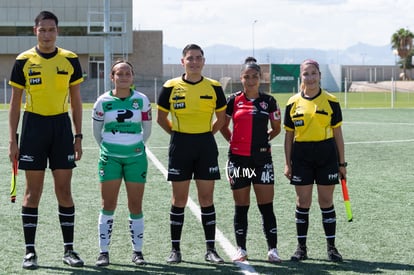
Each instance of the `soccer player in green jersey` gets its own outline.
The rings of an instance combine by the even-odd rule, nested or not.
[[[94,105],[92,116],[94,136],[100,147],[100,155],[98,167],[98,172],[101,185],[102,208],[99,215],[98,228],[100,252],[96,264],[98,266],[109,266],[109,249],[116,206],[122,179],[124,179],[127,193],[129,214],[129,226],[133,251],[132,256],[132,262],[139,266],[145,264],[142,252],[144,229],[144,222],[142,204],[148,164],[145,149],[145,144],[151,133],[151,105],[146,95],[131,88],[134,78],[133,66],[125,60],[119,60],[113,64],[110,77],[114,85],[114,89],[106,92],[98,98]]]

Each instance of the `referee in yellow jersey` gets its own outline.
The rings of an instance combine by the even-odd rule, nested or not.
[[[78,57],[75,53],[55,46],[58,33],[58,18],[52,13],[48,11],[42,11],[35,19],[33,30],[38,42],[36,46],[18,55],[13,68],[9,83],[12,87],[9,115],[9,131],[10,135],[9,150],[9,160],[19,159],[19,169],[25,170],[26,182],[26,189],[24,194],[21,213],[26,251],[22,266],[26,269],[38,269],[37,256],[35,249],[35,238],[38,219],[38,208],[43,189],[45,170],[48,164],[52,172],[54,183],[54,189],[58,203],[59,220],[63,236],[64,250],[63,263],[75,267],[82,267],[85,263],[73,249],[75,210],[71,192],[72,169],[76,167],[75,162],[81,159],[82,153],[82,106],[79,83],[83,82],[82,71]],[[20,119],[21,103],[25,91],[25,100],[20,147],[19,149],[16,136]],[[68,99],[70,103],[71,116],[69,116],[69,108]]]
[[[218,150],[214,135],[225,123],[226,98],[219,82],[202,76],[202,70],[205,63],[204,53],[200,46],[193,44],[189,44],[183,49],[181,62],[186,72],[182,76],[169,80],[164,84],[158,99],[157,123],[171,136],[169,149],[168,180],[172,182],[172,204],[170,212],[170,225],[172,249],[166,263],[175,264],[182,261],[180,246],[181,235],[184,221],[184,210],[188,199],[190,180],[194,179],[197,187],[199,204],[201,208],[201,218],[206,240],[206,249],[205,260],[214,263],[224,263],[223,259],[216,253],[215,246],[216,216],[213,199],[214,185],[215,180],[220,179],[220,173],[218,163]],[[171,120],[167,117],[171,113]],[[216,118],[213,123],[214,113]]]
[[[338,262],[342,261],[342,257],[335,246],[336,216],[333,199],[334,186],[339,183],[339,178],[346,177],[346,165],[344,153],[344,142],[341,128],[342,122],[342,114],[339,102],[333,95],[320,88],[321,75],[319,65],[316,61],[308,59],[303,62],[300,67],[301,87],[301,92],[294,95],[289,99],[285,110],[284,127],[286,131],[285,140],[285,175],[295,187],[296,195],[296,208],[295,215],[298,245],[296,250],[290,260],[299,261],[307,259],[307,249],[306,244],[309,221],[309,212],[312,200],[313,185],[317,184],[318,200],[322,216],[322,222],[327,244],[327,254],[330,261]]]

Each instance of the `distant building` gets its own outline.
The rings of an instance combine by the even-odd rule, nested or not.
[[[134,65],[135,73],[135,84],[138,90],[143,92],[154,102],[163,83],[166,79],[177,76],[183,73],[183,68],[178,57],[175,64],[163,64],[163,34],[161,30],[151,31],[133,31],[132,24],[133,0],[11,0],[0,0],[0,82],[5,85],[0,85],[0,103],[8,103],[12,89],[7,84],[17,54],[34,46],[37,42],[33,32],[34,18],[41,10],[50,10],[59,17],[59,33],[57,45],[73,51],[78,54],[86,80],[81,87],[81,91],[84,102],[94,102],[97,96],[104,92],[104,17],[104,4],[109,2],[110,18],[109,30],[110,34],[111,61],[121,57],[127,59]],[[344,91],[346,83],[350,87],[351,82],[358,81],[377,82],[398,79],[399,71],[398,66],[380,66],[368,65],[358,66],[334,64],[321,64],[322,80],[322,87],[333,92]],[[298,85],[297,72],[293,75],[275,73],[274,69],[276,64],[261,64],[263,73],[262,90],[269,92],[292,92],[296,90]],[[229,64],[207,64],[202,72],[205,76],[220,80],[227,93],[241,89],[240,76],[241,65]],[[176,57],[181,55],[181,49],[177,49]],[[280,83],[271,82],[275,80]]]
[[[104,83],[104,17],[104,0],[77,0],[73,1],[61,0],[0,0],[0,65],[0,80],[7,82],[17,54],[34,46],[37,42],[33,32],[34,19],[41,10],[48,10],[56,14],[59,19],[59,35],[57,41],[57,45],[75,52],[79,57],[87,81],[82,86],[81,90],[82,96],[86,102],[93,102],[98,94],[103,93]],[[153,78],[162,79],[163,72],[162,61],[162,31],[132,31],[132,0],[108,0],[110,11],[110,20],[109,28],[110,36],[111,60],[122,58],[128,59],[134,66],[136,75],[137,89],[149,94],[150,98],[154,96]],[[10,96],[11,88],[7,86],[8,92],[4,99],[4,91],[0,93],[0,103],[7,102]],[[4,89],[4,85],[0,85],[0,91]]]

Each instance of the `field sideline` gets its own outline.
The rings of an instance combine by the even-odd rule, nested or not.
[[[347,223],[340,187],[335,192],[335,204],[337,212],[337,245],[344,258],[344,263],[336,264],[327,261],[320,213],[315,195],[311,210],[309,234],[309,260],[299,264],[288,261],[296,246],[294,218],[294,191],[283,175],[283,131],[272,143],[276,177],[274,208],[277,216],[279,237],[279,251],[284,262],[279,265],[266,263],[266,245],[262,231],[259,213],[253,195],[249,214],[249,229],[247,246],[249,254],[249,265],[234,265],[230,260],[235,243],[232,225],[234,207],[231,192],[225,179],[224,166],[228,146],[220,134],[216,135],[219,148],[222,179],[216,182],[215,201],[217,216],[217,250],[227,263],[219,266],[211,265],[204,261],[204,238],[198,214],[197,198],[193,183],[190,191],[191,203],[187,206],[182,241],[183,263],[176,266],[167,265],[164,261],[170,249],[168,215],[170,204],[170,186],[165,179],[165,168],[167,164],[168,137],[156,123],[154,110],[153,131],[147,146],[149,150],[149,166],[148,181],[144,197],[145,236],[144,241],[144,255],[149,264],[143,267],[134,267],[131,262],[131,247],[128,230],[126,196],[124,188],[120,192],[111,248],[111,265],[107,268],[96,268],[94,264],[98,253],[97,220],[100,207],[100,197],[96,171],[98,148],[91,134],[90,105],[85,105],[84,116],[84,156],[74,171],[73,190],[77,214],[76,221],[75,248],[85,260],[85,268],[76,269],[65,266],[61,261],[63,249],[51,176],[47,173],[43,197],[40,205],[38,233],[36,241],[40,268],[32,274],[127,274],[134,272],[141,274],[342,274],[414,274],[414,239],[413,222],[409,214],[413,211],[414,183],[413,158],[414,146],[414,109],[410,108],[345,108],[343,128],[346,148],[346,158],[349,163],[348,174],[349,189],[355,222]],[[0,274],[27,274],[31,272],[22,270],[21,265],[24,249],[20,212],[24,184],[23,173],[19,172],[16,204],[10,203],[9,192],[11,170],[7,155],[8,149],[7,111],[4,105],[0,110],[0,128],[7,132],[0,137],[0,149],[4,157],[0,159],[0,167],[4,180],[0,187],[0,240],[3,245]],[[284,104],[284,98],[279,101]]]

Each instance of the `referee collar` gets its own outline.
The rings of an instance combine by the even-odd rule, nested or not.
[[[312,100],[319,96],[322,92],[322,90],[323,89],[319,88],[319,92],[314,96],[313,97],[309,97],[305,96],[303,89],[301,92],[301,97],[308,100]]]

